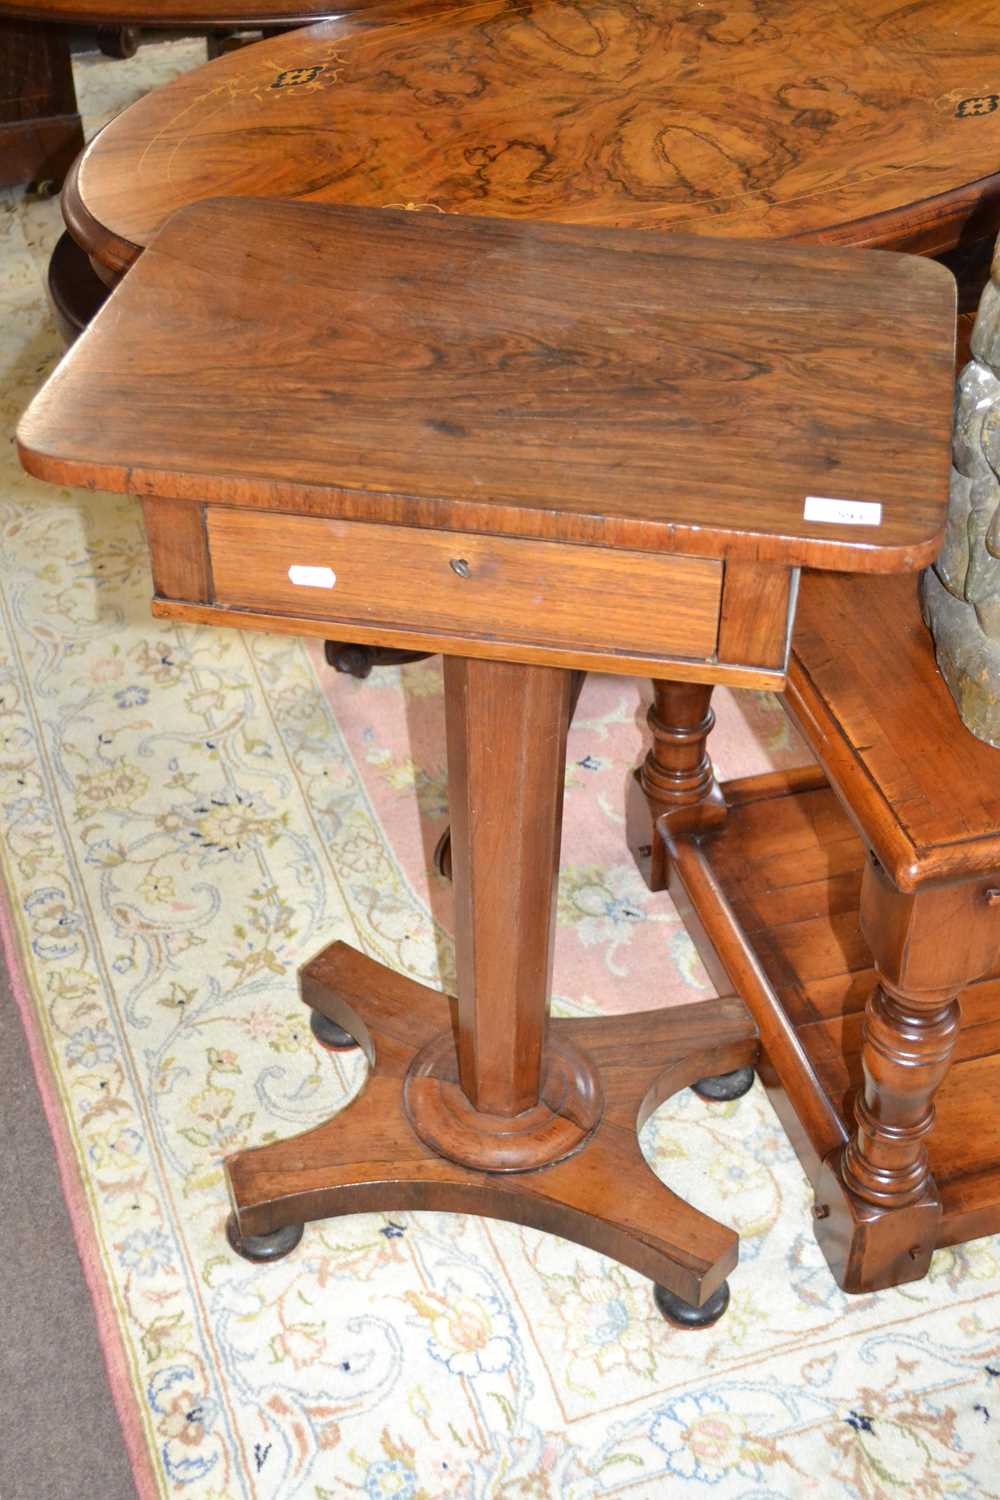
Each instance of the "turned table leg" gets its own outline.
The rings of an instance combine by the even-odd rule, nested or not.
[[[861,925],[873,955],[879,980],[867,1006],[863,1036],[864,1089],[855,1102],[856,1131],[844,1151],[843,1176],[849,1189],[874,1206],[897,1209],[937,1195],[927,1160],[926,1140],[934,1124],[933,1097],[947,1072],[960,1030],[960,1011],[956,993],[965,986],[966,976],[954,967],[965,960],[959,945],[941,942],[942,926],[933,909],[955,900],[950,890],[908,894],[897,891],[873,860],[868,861],[862,883]]]
[[[701,831],[717,826],[725,819],[725,805],[707,750],[707,740],[716,719],[711,706],[712,685],[654,679],[654,701],[646,716],[654,741],[629,790],[627,810],[627,838],[630,849],[651,891],[666,890],[668,881],[666,843],[657,833],[665,818],[675,833]]]
[[[848,1189],[874,1206],[890,1209],[905,1207],[935,1193],[928,1162],[926,1140],[934,1124],[933,1096],[945,1077],[958,1036],[960,1022],[958,1001],[952,996],[905,990],[881,974],[865,1014],[862,1057],[865,1087],[854,1103],[855,1132],[844,1151],[843,1178]]]
[[[817,1190],[817,1202],[829,1216],[818,1224],[817,1233],[845,1290],[867,1291],[924,1276],[935,1244],[942,1206],[928,1160],[927,1143],[934,1124],[934,1097],[948,1071],[960,1031],[960,1007],[956,996],[972,978],[961,967],[968,961],[963,944],[943,941],[941,936],[970,915],[963,906],[972,896],[961,887],[937,887],[907,894],[895,888],[875,860],[870,857],[862,881],[861,925],[875,962],[877,984],[867,1006],[862,1037],[863,1086],[854,1101],[852,1133],[838,1161],[830,1160]]]
[[[654,1280],[659,1310],[680,1326],[706,1326],[722,1315],[728,1298],[725,1276],[736,1260],[737,1236],[673,1195],[649,1170],[636,1139],[644,1121],[669,1095],[704,1078],[746,1070],[757,1054],[757,1031],[739,1000],[635,1013],[609,1021],[548,1018],[563,796],[565,745],[574,681],[569,671],[449,657],[445,663],[447,735],[456,899],[456,1000],[428,989],[336,942],[301,970],[302,999],[321,1018],[316,1033],[336,1046],[345,1035],[362,1046],[371,1069],[363,1090],[340,1115],[299,1137],[239,1153],[225,1162],[233,1208],[227,1234],[234,1249],[251,1259],[274,1259],[295,1247],[305,1222],[352,1212],[416,1209],[481,1213],[553,1232],[611,1255]]]

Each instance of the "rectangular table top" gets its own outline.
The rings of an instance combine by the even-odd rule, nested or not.
[[[30,408],[18,432],[22,461],[39,477],[96,488],[376,522],[874,572],[909,570],[932,559],[940,542],[948,493],[955,299],[951,274],[932,262],[890,254],[406,212],[240,199],[192,204],[168,223]]]

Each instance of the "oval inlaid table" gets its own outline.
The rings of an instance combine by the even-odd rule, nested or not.
[[[976,0],[726,0],[703,7],[686,0],[477,0],[461,5],[404,0],[280,36],[180,77],[126,109],[89,146],[64,193],[66,224],[105,282],[114,284],[173,210],[196,199],[222,195],[277,197],[755,237],[809,240],[967,256],[1000,226],[1000,7]],[[966,298],[973,307],[987,270],[985,245]]]
[[[567,728],[574,671],[591,670],[667,677],[681,704],[715,684],[782,688],[801,565],[876,575],[911,572],[937,555],[946,516],[951,422],[954,284],[943,268],[912,257],[338,206],[232,200],[191,205],[173,217],[34,402],[18,431],[22,461],[38,477],[142,497],[160,617],[354,639],[444,653],[449,795],[454,843],[457,996],[452,1000],[336,942],[303,967],[300,986],[323,1039],[355,1038],[371,1065],[362,1093],[335,1118],[300,1137],[241,1152],[227,1160],[233,1247],[254,1259],[287,1254],[309,1220],[372,1210],[472,1211],[535,1226],[610,1254],[657,1282],[660,1310],[686,1324],[710,1323],[724,1311],[737,1235],[668,1192],[643,1161],[636,1131],[667,1096],[692,1082],[730,1099],[752,1083],[758,1029],[739,997],[600,1019],[548,1019]],[[876,1231],[879,1275],[893,1281],[922,1274],[934,1233],[886,1213]],[[854,1163],[877,1171],[882,1139],[859,1142]],[[918,1068],[919,1114],[931,1087]],[[830,1228],[843,1223],[831,1188]]]

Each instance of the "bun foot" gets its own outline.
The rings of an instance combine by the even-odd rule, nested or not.
[[[453,874],[452,861],[451,830],[449,826],[444,832],[439,840],[434,852],[433,859],[434,868],[443,878],[450,881]]]
[[[685,1301],[659,1283],[654,1284],[654,1300],[657,1308],[666,1321],[677,1327],[687,1329],[709,1327],[716,1323],[727,1310],[730,1299],[729,1283],[724,1281],[703,1305],[697,1306]]]
[[[292,1251],[301,1240],[304,1228],[303,1224],[293,1224],[282,1227],[268,1234],[240,1236],[236,1214],[231,1212],[226,1223],[226,1236],[231,1248],[244,1259],[256,1263],[267,1263],[281,1259]]]
[[[746,1066],[718,1076],[704,1078],[691,1085],[695,1092],[704,1099],[717,1102],[735,1100],[747,1094],[753,1085],[755,1073],[753,1066]]]
[[[316,1010],[312,1010],[310,1016],[310,1026],[313,1036],[324,1048],[334,1051],[346,1051],[353,1050],[359,1045],[351,1034],[343,1027],[326,1017]]]
[[[363,680],[367,678],[374,667],[400,665],[427,659],[432,653],[356,644],[326,641],[324,647],[326,660],[336,671]]]

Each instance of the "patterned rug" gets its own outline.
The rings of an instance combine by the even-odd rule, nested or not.
[[[7,945],[141,1494],[208,1500],[574,1500],[671,1498],[702,1485],[720,1497],[1000,1497],[1000,1238],[937,1254],[925,1282],[870,1297],[845,1298],[830,1277],[810,1231],[811,1192],[761,1089],[729,1106],[680,1095],[650,1121],[643,1142],[653,1168],[685,1197],[740,1229],[743,1250],[728,1317],[708,1333],[675,1333],[656,1314],[647,1282],[598,1255],[529,1230],[455,1215],[369,1215],[312,1225],[288,1260],[255,1268],[227,1251],[222,1156],[316,1123],[361,1084],[360,1066],[317,1049],[296,996],[295,966],[333,938],[343,938],[420,981],[447,987],[452,971],[450,889],[430,869],[447,802],[440,665],[432,660],[357,682],[332,674],[315,648],[295,640],[153,622],[143,528],[131,501],[41,487],[21,475],[8,441],[0,474],[0,808]],[[710,986],[668,900],[647,894],[623,848],[623,784],[644,745],[642,683],[590,677],[571,732],[555,980],[558,1013],[609,1013],[712,996]],[[7,431],[59,353],[41,289],[45,255],[59,230],[56,204],[1,195],[0,394]],[[726,776],[804,760],[774,699],[720,694],[713,753]],[[134,65],[87,63],[80,89],[91,120],[202,56],[197,43],[145,48]]]

